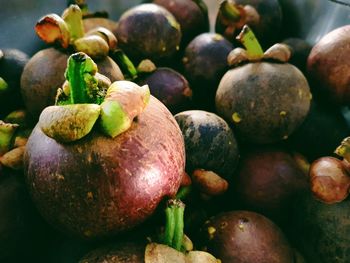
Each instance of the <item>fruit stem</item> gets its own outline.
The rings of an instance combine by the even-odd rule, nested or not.
[[[6,81],[2,78],[0,76],[0,94],[1,94],[7,91],[8,89],[8,85]]]
[[[248,57],[251,59],[257,59],[261,58],[264,54],[264,53],[258,41],[253,32],[248,25],[245,25],[240,33],[236,38],[237,40],[241,42],[246,49],[247,51]]]
[[[94,76],[97,71],[97,66],[91,58],[84,53],[79,52],[70,56],[68,60],[68,66],[66,71],[65,76],[69,83],[70,89],[70,100],[71,104],[86,103],[94,103],[92,96],[89,96],[92,90],[97,88],[98,80]]]
[[[0,156],[4,154],[10,150],[11,143],[16,130],[17,129],[19,125],[18,124],[14,124],[6,123],[0,120]]]
[[[82,11],[79,7],[78,5],[71,5],[63,12],[62,17],[64,21],[65,21],[68,27],[68,30],[70,34],[70,43],[72,44],[76,40],[83,37],[84,35],[83,17]]]
[[[239,10],[237,8],[235,3],[231,1],[223,1],[220,6],[220,10],[223,16],[230,20],[234,21],[238,21],[241,19],[241,15]]]
[[[81,10],[83,14],[83,15],[87,13],[88,13],[88,6],[85,1],[86,0],[67,0],[67,7],[69,7],[71,5],[78,5]]]
[[[338,155],[342,157],[348,162],[350,162],[350,137],[346,137],[336,149],[335,152]]]
[[[169,246],[181,252],[181,249],[183,244],[184,236],[184,216],[185,204],[181,200],[177,199],[171,199],[167,201],[167,206],[165,210],[166,214],[166,221],[165,230],[164,243]]]
[[[118,49],[114,51],[112,55],[111,55],[113,59],[118,65],[121,69],[126,78],[126,79],[133,80],[137,78],[138,77],[138,73],[137,70],[132,62],[128,57],[122,50]]]

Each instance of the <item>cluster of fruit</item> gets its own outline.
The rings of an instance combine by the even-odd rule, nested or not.
[[[349,125],[343,114],[350,99],[349,61],[346,55],[350,50],[350,26],[344,26],[329,33],[313,46],[304,40],[283,34],[283,9],[277,0],[222,0],[214,17],[215,33],[211,31],[207,3],[201,0],[155,0],[145,1],[125,11],[116,22],[99,12],[91,14],[84,0],[69,1],[62,15],[49,14],[39,19],[34,30],[47,46],[30,57],[20,50],[1,49],[0,57],[0,262],[77,262],[86,263],[109,262],[144,262],[303,263],[344,263],[350,260],[347,234],[349,230],[348,196],[350,185]]]

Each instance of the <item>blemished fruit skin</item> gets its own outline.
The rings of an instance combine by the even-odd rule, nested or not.
[[[229,70],[222,78],[216,93],[215,103],[218,114],[234,126],[239,140],[245,141],[250,143],[265,144],[277,142],[288,138],[303,122],[309,111],[311,98],[312,98],[307,80],[300,70],[290,64],[284,63],[256,62],[242,65]]]
[[[45,135],[38,126],[35,127],[28,141],[24,158],[24,164],[27,183],[33,200],[43,217],[53,226],[67,234],[85,239],[91,239],[112,236],[139,224],[151,216],[163,198],[174,196],[177,192],[184,172],[185,160],[185,149],[182,134],[174,118],[164,105],[152,96],[150,101],[144,112],[140,114],[127,131],[113,138],[102,135],[98,130],[94,130],[88,135],[77,142],[66,144],[61,144]]]
[[[202,228],[202,233],[204,237],[203,241],[208,251],[223,262],[246,263],[256,262],[263,263],[294,263],[293,251],[290,246],[288,241],[280,229],[269,219],[259,214],[248,211],[239,210],[235,211],[224,212],[209,219]]]

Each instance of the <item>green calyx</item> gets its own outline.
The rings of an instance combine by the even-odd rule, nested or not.
[[[19,126],[20,125],[16,124],[6,123],[0,120],[0,156],[4,154],[10,150],[12,142],[13,139],[16,131]]]
[[[343,157],[346,161],[350,162],[350,137],[346,137],[336,149],[335,152],[338,156]]]
[[[70,34],[70,43],[72,44],[76,40],[83,37],[84,35],[83,19],[83,15],[81,10],[78,5],[73,4],[75,5],[71,5],[63,12],[62,17],[63,19],[66,23],[68,27],[68,30]]]
[[[143,112],[149,101],[150,97],[150,91],[147,85],[141,87],[130,81],[117,81],[112,84],[108,78],[98,73],[96,64],[89,56],[82,52],[78,52],[70,56],[67,62],[67,68],[65,74],[67,80],[57,92],[56,101],[56,106],[46,107],[39,118],[39,125],[42,131],[48,136],[60,142],[69,142],[78,140],[90,133],[98,119],[100,119],[99,124],[102,131],[106,136],[114,137],[129,129],[131,127],[133,119],[138,115]]]
[[[240,33],[237,37],[236,39],[240,41],[246,49],[248,57],[252,60],[259,59],[260,59],[264,56],[264,52],[255,35],[248,25],[245,25]]]
[[[8,90],[9,87],[7,83],[4,79],[0,77],[0,95],[4,93]]]
[[[236,4],[232,1],[223,1],[220,6],[220,12],[228,19],[234,21],[239,21],[241,18],[241,14],[239,10],[237,9]]]
[[[178,199],[169,199],[165,210],[166,220],[165,231],[163,241],[163,243],[179,251],[181,251],[183,243],[184,237],[184,216],[185,204]]]

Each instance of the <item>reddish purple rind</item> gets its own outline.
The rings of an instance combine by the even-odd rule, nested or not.
[[[177,124],[171,114],[159,101],[152,97],[150,102],[143,113],[141,113],[128,131],[114,138],[108,138],[96,131],[77,142],[70,144],[60,144],[43,134],[37,126],[34,130],[28,141],[24,160],[28,186],[34,201],[42,215],[54,226],[66,233],[88,239],[112,236],[124,230],[129,229],[141,223],[153,213],[161,200],[167,196],[174,196],[179,188],[184,170],[185,156],[183,137]]]
[[[322,92],[326,91],[334,101],[340,104],[350,104],[350,77],[349,73],[350,69],[350,24],[336,29],[325,35],[321,39],[312,49],[308,58],[307,65],[307,69],[310,74],[310,77],[317,83],[316,87],[320,88]]]
[[[286,238],[280,229],[271,221],[267,218],[259,214],[247,211],[232,211],[219,214],[206,222],[202,230],[208,251],[217,258],[224,262],[245,263],[249,262],[270,263],[293,263],[293,251],[290,247]]]
[[[29,60],[24,69],[21,78],[21,92],[25,106],[29,113],[36,119],[38,118],[42,110],[47,106],[54,105],[57,92],[57,89],[61,87],[65,80],[64,74],[67,66],[67,61],[69,57],[69,54],[54,48],[48,48],[38,52]],[[124,78],[122,73],[119,67],[111,58],[107,57],[107,58],[97,61],[98,71],[109,78],[112,82],[118,80],[123,80]]]

